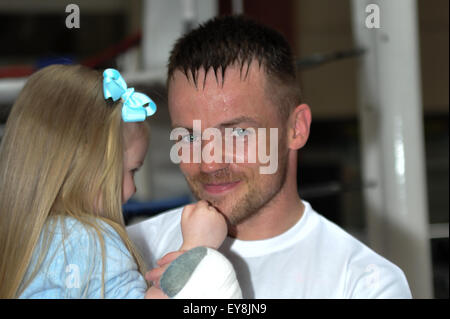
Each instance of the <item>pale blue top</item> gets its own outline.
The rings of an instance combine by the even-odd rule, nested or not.
[[[47,299],[62,298],[102,298],[102,258],[101,245],[96,232],[75,219],[67,217],[63,219],[65,227],[66,239],[63,243],[63,226],[61,221],[57,222],[53,239],[46,254],[37,274],[21,294],[19,298],[43,298]],[[104,298],[143,298],[147,289],[145,280],[138,270],[137,265],[118,234],[112,227],[103,222],[99,222],[105,230],[103,233],[105,252]],[[35,265],[40,251],[45,245],[42,233],[33,255],[31,265]],[[33,267],[30,267],[25,277],[27,280]]]

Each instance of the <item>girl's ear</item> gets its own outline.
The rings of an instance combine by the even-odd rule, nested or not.
[[[311,120],[311,112],[309,106],[306,104],[299,104],[291,114],[288,121],[288,147],[293,150],[297,150],[303,147],[306,143],[308,139],[310,130]]]

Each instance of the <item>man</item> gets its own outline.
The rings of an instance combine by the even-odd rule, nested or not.
[[[257,150],[248,147],[242,152],[221,152],[224,144],[212,150],[223,154],[211,161],[193,161],[193,154],[179,164],[194,195],[209,202],[224,215],[228,223],[228,236],[220,250],[233,263],[245,298],[410,298],[411,294],[405,276],[399,268],[374,252],[340,228],[320,215],[306,202],[300,199],[297,189],[297,154],[307,141],[310,129],[311,115],[309,107],[301,101],[290,49],[283,37],[275,31],[241,17],[226,17],[211,20],[179,39],[171,53],[168,70],[168,98],[170,117],[174,128],[183,128],[189,133],[179,139],[189,144],[193,152],[197,142],[204,148],[218,140],[198,137],[208,128],[215,128],[225,136],[229,135],[249,146],[252,134],[258,135],[257,148],[276,149],[277,168],[274,172],[263,174],[260,169],[266,165],[259,156],[255,162],[248,160]],[[155,261],[170,252],[178,250],[182,242],[180,223],[182,207],[129,227],[128,232],[149,263],[156,267]],[[202,133],[194,130],[194,120],[200,120]],[[260,139],[261,129],[265,129],[266,138]]]

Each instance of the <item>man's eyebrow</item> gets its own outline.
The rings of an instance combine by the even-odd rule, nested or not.
[[[219,127],[228,127],[243,123],[249,123],[253,124],[257,126],[260,124],[256,119],[246,116],[239,116],[241,117],[234,118],[226,121],[217,125]],[[184,128],[190,132],[194,131],[192,127],[186,127],[182,125],[177,124],[173,124],[171,129],[182,128]]]
[[[241,123],[249,123],[258,125],[259,123],[253,118],[246,116],[242,116],[235,118],[222,123],[218,126],[225,127],[234,126]]]
[[[189,131],[190,131],[194,130],[190,127],[186,127],[182,125],[178,124],[172,124],[171,127],[173,129],[181,129],[179,128],[185,129]]]

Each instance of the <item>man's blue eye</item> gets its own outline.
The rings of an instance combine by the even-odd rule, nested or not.
[[[196,136],[192,134],[189,134],[184,136],[183,135],[182,139],[184,142],[191,143],[195,142],[197,137]]]
[[[233,128],[232,134],[233,136],[240,137],[245,136],[249,134],[249,131],[247,129],[239,128]]]

